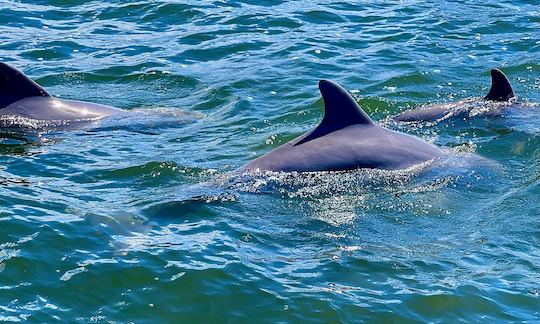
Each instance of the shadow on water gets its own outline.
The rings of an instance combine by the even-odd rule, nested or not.
[[[2,132],[0,135],[0,155],[7,155],[24,156],[31,155],[39,153],[39,148],[47,142],[49,141],[43,138],[42,138],[41,134],[33,132],[24,132],[20,133],[8,132]]]
[[[162,130],[169,128],[178,128],[205,118],[203,114],[194,112],[189,112],[173,108],[164,108],[154,107],[156,108],[135,109],[127,113],[109,117],[104,119],[98,124],[88,127],[88,132],[102,132],[115,131],[119,130],[147,135],[159,135]]]

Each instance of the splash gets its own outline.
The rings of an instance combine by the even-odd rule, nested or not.
[[[0,133],[7,134],[15,134],[36,132],[38,133],[61,129],[65,130],[84,125],[88,125],[96,123],[102,119],[102,117],[84,119],[64,120],[47,120],[35,119],[12,115],[2,115],[0,118]]]

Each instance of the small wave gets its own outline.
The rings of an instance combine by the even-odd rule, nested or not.
[[[358,194],[373,191],[404,187],[427,169],[438,164],[440,159],[435,159],[401,170],[360,169],[349,171],[311,172],[302,173],[292,172],[252,171],[236,172],[217,180],[224,187],[240,191],[254,193],[279,193],[291,198],[332,196],[338,194]]]

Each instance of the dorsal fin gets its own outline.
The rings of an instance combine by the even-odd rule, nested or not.
[[[298,145],[307,142],[315,138],[320,137],[332,132],[349,126],[358,124],[369,125],[374,124],[370,118],[361,108],[352,96],[346,90],[336,83],[328,80],[319,80],[319,87],[324,103],[324,116],[318,127],[294,145]]]
[[[508,79],[504,73],[498,69],[491,69],[492,84],[489,92],[484,99],[488,100],[497,101],[507,101],[511,98],[514,97],[514,93]]]
[[[43,88],[18,70],[4,63],[0,62],[0,109],[5,107],[17,101],[27,97],[40,96],[45,97],[50,96]]]

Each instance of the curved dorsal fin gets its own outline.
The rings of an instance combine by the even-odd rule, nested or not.
[[[514,93],[508,79],[504,73],[498,69],[491,69],[492,84],[489,92],[484,99],[488,100],[497,101],[507,101],[511,98],[514,97]]]
[[[320,137],[337,130],[353,125],[360,124],[369,125],[374,124],[370,118],[361,108],[352,96],[346,90],[336,83],[328,80],[319,80],[319,87],[324,103],[324,116],[318,127],[297,143],[294,145],[302,144],[315,138]]]
[[[7,64],[0,62],[0,109],[5,107],[17,101],[27,97],[40,96],[45,97],[50,96],[43,88],[23,74],[23,73]]]

